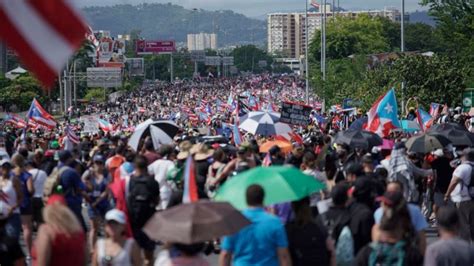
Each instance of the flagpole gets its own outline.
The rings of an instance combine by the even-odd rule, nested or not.
[[[305,93],[306,99],[305,97],[306,104],[309,104],[309,73],[308,54],[308,48],[309,50],[308,43],[309,36],[308,27],[308,0],[305,0],[306,5],[305,14],[305,34],[306,32],[305,41]]]
[[[403,54],[405,50],[404,37],[404,24],[405,20],[404,16],[405,10],[405,0],[401,0],[401,24],[400,22],[401,28],[401,51]],[[403,80],[401,84],[402,102],[402,116],[406,115],[405,114],[405,83]]]

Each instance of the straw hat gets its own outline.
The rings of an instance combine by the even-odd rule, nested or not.
[[[201,143],[193,146],[192,150],[191,148],[191,153],[194,154],[194,159],[198,161],[203,160],[205,160],[212,156],[214,152],[214,150],[207,148],[209,147],[205,144]]]
[[[185,159],[191,154],[190,151],[192,148],[193,147],[191,142],[189,141],[184,141],[179,144],[179,151],[180,151],[177,156],[178,161],[179,160],[183,160]]]

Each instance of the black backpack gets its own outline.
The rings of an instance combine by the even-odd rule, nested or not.
[[[298,226],[295,222],[291,222],[286,225],[286,228],[293,265],[297,266],[310,265],[330,265],[330,251],[327,249],[325,236],[327,236],[323,231],[324,226],[320,223],[314,222],[309,223],[303,226]]]
[[[156,209],[156,200],[159,195],[153,195],[150,189],[150,181],[145,177],[141,177],[131,181],[130,187],[130,191],[127,200],[128,210],[132,227],[137,228],[143,227],[150,217],[155,213]]]

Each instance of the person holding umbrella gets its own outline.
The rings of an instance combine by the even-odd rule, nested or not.
[[[243,211],[243,214],[252,222],[251,226],[246,227],[237,233],[223,238],[219,263],[222,266],[230,266],[232,264],[236,266],[245,265],[274,265],[291,266],[291,261],[288,249],[288,242],[285,230],[282,224],[278,218],[266,213],[263,208],[265,193],[261,186],[255,184],[248,187],[246,191],[246,200],[249,208]]]

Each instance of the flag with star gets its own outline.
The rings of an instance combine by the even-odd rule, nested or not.
[[[398,110],[396,98],[394,89],[391,89],[384,95],[379,98],[370,109],[368,113],[368,121],[365,129],[372,132],[376,133],[382,137],[386,137],[390,134],[390,130],[397,128],[400,128],[400,123],[397,116]]]

